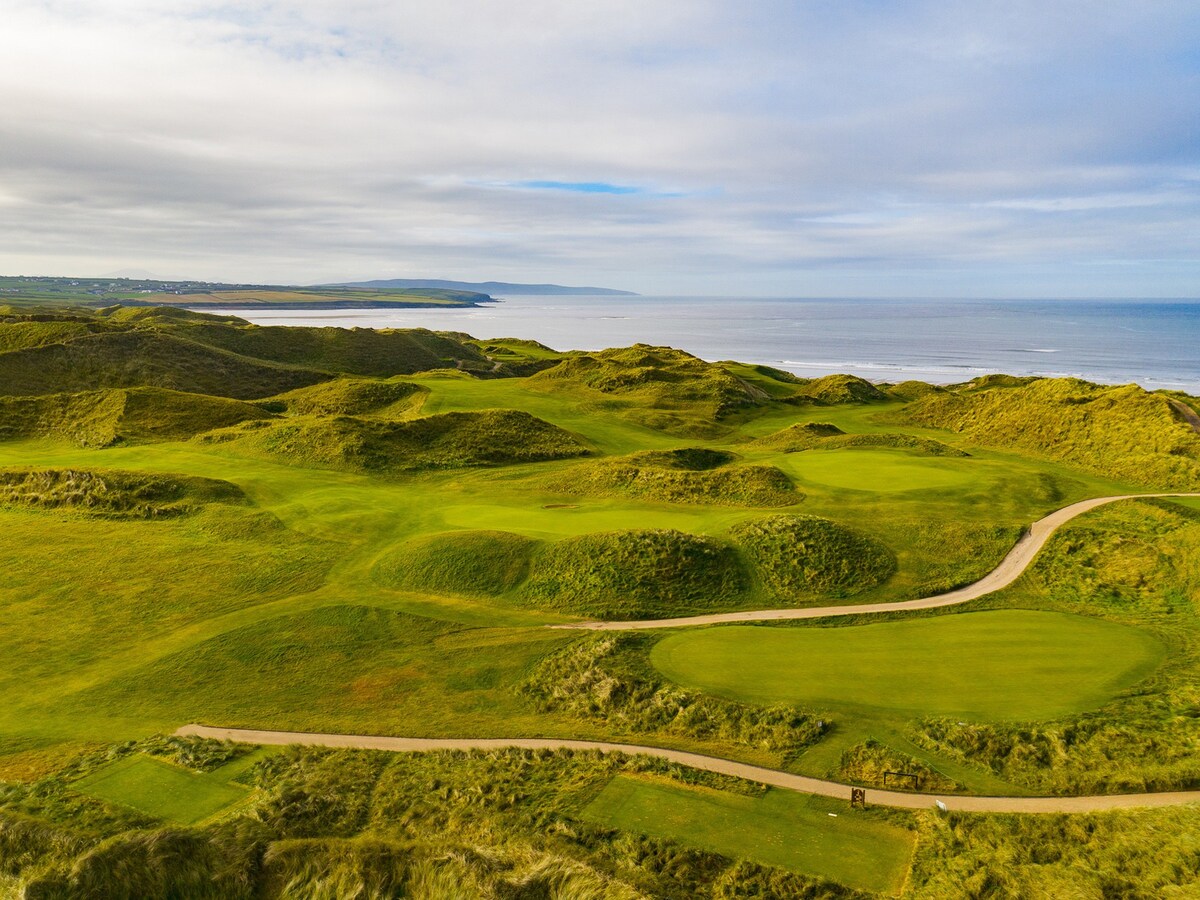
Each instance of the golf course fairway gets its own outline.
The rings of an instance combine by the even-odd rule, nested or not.
[[[985,720],[1039,720],[1095,708],[1150,673],[1164,659],[1165,649],[1153,636],[1137,628],[1065,613],[1019,610],[1007,610],[837,628],[776,629],[748,626],[723,627],[672,634],[653,647],[650,660],[666,677],[684,686],[749,703],[786,703],[876,710],[914,715],[942,715]]]

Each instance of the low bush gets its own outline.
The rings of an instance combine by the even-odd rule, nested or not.
[[[771,516],[738,524],[729,532],[747,558],[752,561],[765,590],[772,600],[783,602],[801,602],[820,598],[853,596],[886,581],[896,571],[896,560],[890,550],[872,538],[828,520],[811,516]]]
[[[748,584],[736,552],[727,544],[709,538],[673,530],[632,530],[628,531],[587,534],[546,545],[533,556],[529,578],[522,591],[524,601],[542,608],[605,618],[645,618],[701,612],[720,607],[738,599]]]

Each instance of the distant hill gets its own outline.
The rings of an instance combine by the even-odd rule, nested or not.
[[[369,289],[436,289],[478,292],[493,295],[591,295],[614,296],[639,296],[634,292],[589,286],[575,287],[550,284],[525,284],[490,281],[478,283],[432,279],[385,279],[318,286]]]

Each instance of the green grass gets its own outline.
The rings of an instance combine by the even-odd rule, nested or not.
[[[64,390],[92,377],[226,392],[230,377],[253,403],[143,386],[0,399],[0,469],[16,470],[0,520],[0,697],[0,774],[39,786],[0,785],[0,806],[41,822],[46,778],[69,781],[79,748],[122,743],[190,721],[289,729],[406,734],[592,737],[646,742],[868,782],[894,764],[986,794],[1167,789],[1200,785],[1195,603],[1200,583],[1200,504],[1119,504],[1065,528],[1018,585],[960,611],[835,628],[803,624],[614,638],[543,629],[574,615],[628,617],[809,603],[880,602],[945,591],[988,572],[1031,520],[1080,498],[1128,491],[1122,468],[1099,470],[1065,442],[1056,452],[895,420],[903,400],[858,396],[852,378],[817,386],[758,367],[708,363],[653,347],[565,357],[533,344],[406,332],[402,338],[267,329],[158,309],[110,316],[30,313],[13,321],[0,369],[44,353],[9,385]],[[121,859],[192,859],[199,880],[235,847],[267,872],[260,896],[349,885],[357,872],[400,866],[392,886],[458,877],[554,890],[619,870],[651,897],[796,896],[794,876],[665,841],[596,829],[575,816],[604,786],[551,756],[413,761],[309,753],[265,775],[262,814],[203,829],[135,832],[146,821],[79,794],[64,822],[99,829],[61,844],[107,843],[54,876],[93,886]],[[1126,417],[1117,433],[1149,435],[1141,446],[1115,441],[1105,453],[1169,467],[1180,458],[1151,426],[1156,398],[1126,406],[1122,396],[1069,405]],[[968,877],[998,878],[1018,894],[1026,874],[995,875],[1012,834],[997,832]],[[108,515],[104,503],[127,496],[191,514],[143,519]],[[417,848],[432,835],[465,834],[490,810],[452,865]],[[471,846],[499,854],[512,877],[470,868]],[[462,367],[381,379],[342,372],[448,364]],[[936,864],[976,853],[947,839],[920,877],[934,885]],[[652,666],[674,645],[686,666],[681,687]],[[899,393],[931,404],[945,393],[906,386]],[[236,504],[190,487],[223,484]],[[764,473],[779,493],[743,489]],[[231,424],[228,441],[191,439]],[[147,895],[170,893],[164,882],[145,882]],[[1088,864],[1118,864],[1089,850]],[[522,808],[526,819],[490,817]]]
[[[592,534],[569,538],[547,546],[533,556],[529,579],[524,587],[523,596],[539,607],[573,614],[612,618],[647,618],[713,609],[738,598],[746,588],[747,578],[736,552],[728,544],[672,530],[632,530],[620,532]]]
[[[199,773],[144,755],[135,755],[109,765],[73,785],[74,789],[88,795],[120,805],[127,806],[156,818],[187,825],[202,821],[245,799],[248,793],[247,788],[230,782],[224,767],[211,772]]]
[[[430,535],[412,540],[380,558],[372,571],[373,577],[382,584],[393,587],[465,595],[499,595],[515,588],[527,577],[536,542],[512,533],[487,531],[462,531]]]
[[[142,518],[171,517],[196,511],[205,503],[246,503],[246,498],[239,488],[230,482],[187,476],[138,475],[116,471],[57,469],[35,469],[31,470],[0,470],[0,505],[23,506],[57,510],[69,509],[106,516]]]
[[[896,562],[892,552],[879,542],[831,521],[812,516],[786,516],[778,515],[739,523],[730,532],[751,561],[768,595],[774,601],[791,603],[822,598],[854,596],[885,581],[895,572]]]
[[[831,487],[878,493],[924,490],[962,489],[971,485],[978,478],[977,469],[967,460],[930,459],[892,450],[847,449],[834,452],[817,450],[789,456],[779,463],[785,470],[798,477],[802,484],[813,483]]]
[[[383,473],[557,460],[588,455],[591,451],[568,432],[520,410],[490,410],[473,412],[453,412],[400,421],[348,416],[288,418],[268,423],[257,422],[211,431],[200,437],[201,442],[220,446],[239,454],[264,456],[303,466]]]
[[[97,448],[118,444],[184,440],[211,429],[229,427],[246,421],[268,419],[269,414],[255,406],[236,400],[150,387],[131,388],[26,397],[0,397],[0,439],[43,438],[66,441],[82,447]]]
[[[133,331],[116,331],[85,335],[69,342],[0,353],[0,393],[16,397],[91,390],[102,388],[154,387],[241,399],[261,398],[331,378],[318,371],[260,361],[165,334]]]
[[[1070,462],[1087,470],[1165,489],[1194,490],[1200,482],[1200,438],[1170,405],[1167,397],[1132,385],[1113,387],[1100,386],[1074,379],[1043,379],[1021,386],[932,394],[914,403],[898,416],[913,423],[944,428],[966,434],[979,443],[1023,450]]]
[[[832,708],[846,706],[913,716],[932,714],[983,720],[1038,720],[1095,708],[1152,673],[1165,657],[1165,647],[1148,632],[1106,621],[1056,613],[1010,610],[837,628],[778,629],[734,626],[676,633],[657,644],[651,655],[654,665],[675,682],[745,702],[766,703],[785,702]]]
[[[758,798],[709,789],[695,789],[645,778],[615,777],[583,812],[585,819],[610,827],[675,840],[685,844],[833,880],[863,890],[890,893],[899,889],[914,847],[911,833],[826,799],[773,790]]]

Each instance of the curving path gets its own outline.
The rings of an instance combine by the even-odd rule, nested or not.
[[[407,752],[425,752],[443,750],[492,750],[510,748],[544,750],[588,750],[650,756],[693,768],[727,775],[798,792],[848,800],[852,786],[690,752],[647,746],[593,741],[542,739],[430,739],[238,729],[189,724],[178,729],[175,734],[254,744],[277,745],[300,745]],[[1173,806],[1200,802],[1200,791],[1063,797],[990,797],[924,794],[868,789],[866,798],[871,804],[910,809],[927,809],[939,802],[954,811],[997,813],[1077,813],[1136,808]]]
[[[649,746],[584,740],[503,738],[435,739],[257,730],[213,727],[194,723],[180,727],[175,734],[266,745],[302,745],[409,752],[448,750],[490,750],[508,748],[556,750],[591,750],[650,756],[687,766],[799,792],[847,800],[852,786],[691,752]],[[1084,500],[1055,511],[1034,523],[993,571],[975,583],[942,595],[901,602],[816,608],[749,611],[656,620],[620,622],[586,622],[546,627],[603,630],[633,630],[740,622],[814,618],[927,609],[964,603],[1008,586],[1020,576],[1057,529],[1079,515],[1103,505],[1125,499],[1164,497],[1200,497],[1200,493],[1156,493],[1121,495]],[[920,810],[939,804],[954,811],[1000,813],[1077,813],[1200,803],[1200,791],[1060,797],[991,797],[923,794],[869,788],[868,799],[872,804]]]
[[[592,621],[546,626],[559,629],[616,630],[641,630],[745,622],[820,618],[928,609],[955,605],[979,598],[1009,585],[1023,573],[1056,530],[1069,521],[1084,513],[1103,505],[1126,499],[1174,497],[1200,497],[1200,493],[1153,493],[1120,495],[1084,500],[1060,509],[1033,523],[994,570],[974,583],[947,593],[906,601],[825,607],[755,610],[651,620],[615,621]]]

